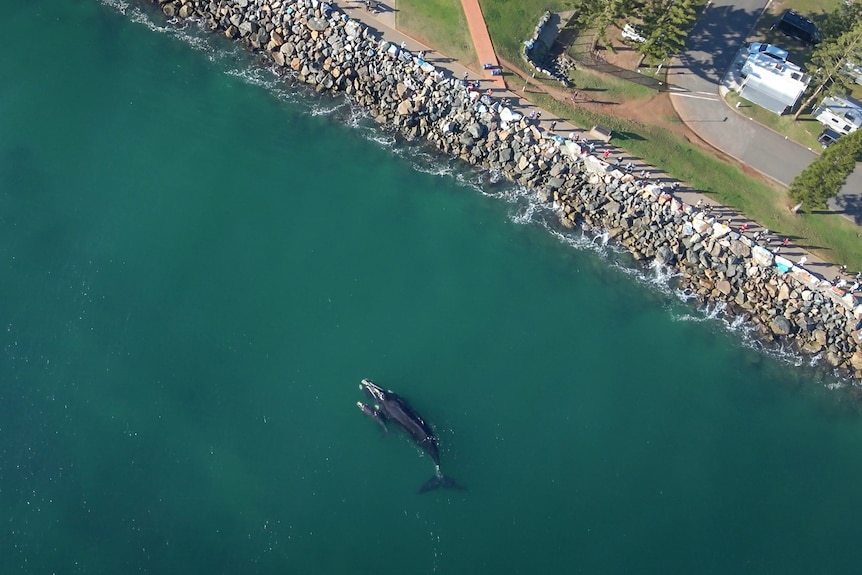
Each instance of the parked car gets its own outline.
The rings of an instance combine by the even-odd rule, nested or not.
[[[825,128],[822,133],[818,137],[818,141],[822,146],[825,149],[839,138],[842,134],[830,128]]]
[[[822,35],[814,24],[808,19],[793,10],[786,10],[779,21],[772,28],[789,37],[794,38],[807,45],[816,45],[822,41]]]
[[[760,42],[754,42],[749,45],[748,50],[750,55],[762,53],[778,61],[782,62],[786,61],[789,55],[788,51],[773,45]]]
[[[625,24],[625,25],[622,31],[621,36],[625,39],[640,43],[646,42],[646,38],[642,34],[640,30],[631,24]]]

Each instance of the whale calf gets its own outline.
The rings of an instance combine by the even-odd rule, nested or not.
[[[463,489],[459,484],[442,473],[440,463],[438,441],[431,428],[413,408],[402,398],[393,392],[382,388],[367,379],[363,379],[360,384],[360,389],[366,392],[373,403],[373,407],[366,405],[361,402],[356,403],[362,411],[385,426],[387,422],[395,423],[409,435],[432,459],[436,468],[435,476],[424,483],[419,490],[420,494],[440,487],[456,489]]]
[[[357,402],[357,407],[365,414],[378,422],[382,427],[384,431],[388,432],[388,428],[385,420],[383,416],[379,411],[372,407],[366,404],[361,402]]]

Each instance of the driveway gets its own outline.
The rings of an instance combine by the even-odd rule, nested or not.
[[[813,152],[758,124],[744,115],[745,108],[736,109],[728,107],[718,94],[721,81],[767,4],[767,0],[715,0],[708,5],[689,35],[686,52],[676,58],[668,72],[668,83],[671,88],[672,101],[680,118],[707,143],[782,184],[787,185],[817,157]],[[840,194],[830,205],[834,211],[843,212],[858,224],[862,224],[862,171],[857,167]]]

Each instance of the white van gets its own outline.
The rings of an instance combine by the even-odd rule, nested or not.
[[[646,38],[641,34],[641,31],[631,24],[625,24],[625,25],[622,31],[621,36],[625,39],[640,43],[646,42]]]

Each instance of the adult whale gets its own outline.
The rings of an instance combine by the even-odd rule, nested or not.
[[[440,465],[438,441],[431,428],[413,408],[403,399],[392,391],[385,390],[367,379],[363,379],[360,384],[360,388],[368,395],[373,403],[373,407],[358,402],[358,406],[363,412],[382,423],[393,422],[403,429],[431,458],[435,464],[435,476],[424,483],[419,490],[420,494],[440,487],[456,489],[464,488],[442,473]]]

